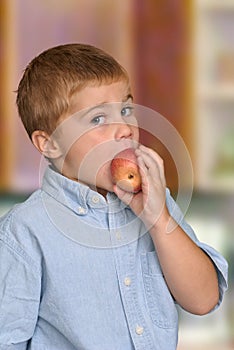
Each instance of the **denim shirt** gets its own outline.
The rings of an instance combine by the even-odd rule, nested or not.
[[[45,173],[41,189],[37,190],[23,203],[17,205],[0,220],[0,349],[9,350],[13,349],[50,350],[175,350],[177,345],[178,319],[176,304],[166,285],[152,240],[140,219],[111,192],[105,198],[88,187],[68,179],[48,168]],[[221,255],[209,246],[198,241],[190,226],[183,220],[183,216],[167,190],[166,198],[168,209],[186,232],[213,260],[218,273],[220,293],[220,303],[227,285],[227,263]]]

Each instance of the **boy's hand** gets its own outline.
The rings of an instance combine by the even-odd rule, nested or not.
[[[166,184],[164,172],[164,166],[163,161],[157,153],[151,149],[142,145],[136,150],[136,154],[142,181],[142,190],[136,194],[129,193],[122,190],[115,186],[114,190],[117,196],[124,202],[129,205],[136,215],[139,216],[146,225],[149,228],[155,225],[160,216],[164,213],[168,213],[165,206]]]

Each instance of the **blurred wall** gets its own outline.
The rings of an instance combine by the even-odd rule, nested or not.
[[[2,0],[1,4],[4,9],[1,16],[4,21],[1,43],[5,63],[0,71],[6,73],[3,77],[1,87],[4,103],[1,122],[1,130],[5,130],[10,141],[1,141],[2,157],[5,165],[1,172],[2,186],[11,191],[30,191],[39,185],[38,170],[41,158],[31,145],[17,117],[17,112],[15,106],[15,94],[12,92],[16,90],[24,69],[34,56],[50,47],[64,43],[75,42],[83,42],[96,45],[113,55],[127,68],[131,77],[133,73],[133,53],[131,1],[111,2],[106,0],[98,1],[72,0],[64,1],[42,0]],[[13,151],[6,152],[6,148]]]

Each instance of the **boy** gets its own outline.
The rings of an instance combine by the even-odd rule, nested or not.
[[[224,259],[210,247],[199,242],[173,201],[166,187],[162,160],[154,151],[138,144],[139,136],[132,103],[132,97],[127,73],[114,59],[102,51],[91,46],[78,44],[68,44],[49,49],[38,56],[27,66],[18,88],[17,103],[20,117],[34,145],[51,162],[44,176],[42,186],[25,202],[15,207],[0,220],[0,349],[63,350],[140,350],[175,350],[177,345],[178,319],[175,303],[193,314],[206,314],[219,305],[226,287],[227,265]],[[142,190],[136,194],[130,194],[113,185],[110,169],[110,163],[113,155],[127,148],[135,150],[142,180]],[[168,222],[173,223],[168,235]]]

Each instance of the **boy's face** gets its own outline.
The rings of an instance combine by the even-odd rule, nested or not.
[[[136,149],[139,139],[139,133],[134,113],[130,88],[127,81],[123,80],[105,85],[88,85],[79,92],[74,95],[72,106],[72,116],[66,118],[61,122],[56,130],[58,136],[57,140],[63,156],[59,158],[59,167],[62,174],[69,178],[86,184],[105,195],[107,191],[113,191],[113,185],[110,174],[110,162],[116,154],[126,148],[132,147]]]

